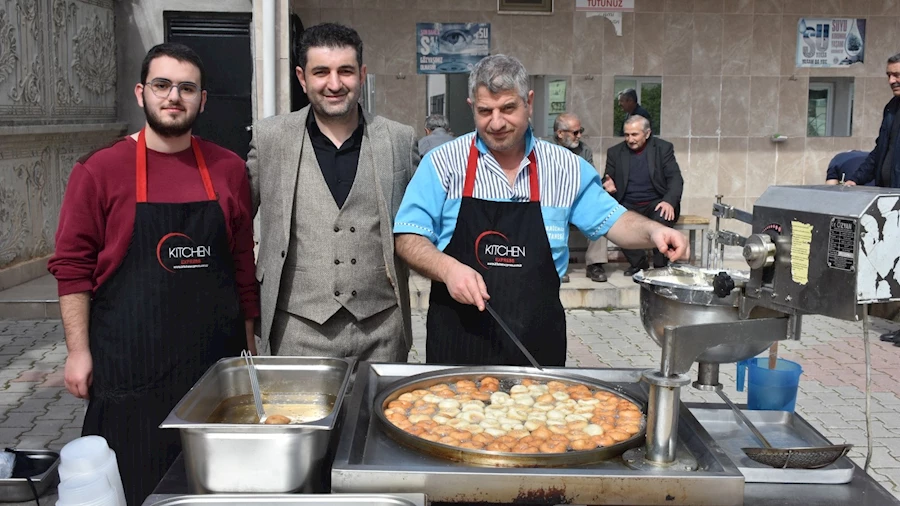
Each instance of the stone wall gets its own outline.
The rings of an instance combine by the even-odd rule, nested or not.
[[[0,290],[46,271],[39,266],[43,258],[52,253],[59,210],[66,183],[73,164],[80,156],[104,144],[124,131],[124,125],[116,123],[116,46],[112,0],[0,0]]]

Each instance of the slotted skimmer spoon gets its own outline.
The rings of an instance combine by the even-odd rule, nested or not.
[[[244,358],[247,365],[255,408],[259,419],[259,423],[264,423],[266,418],[263,406],[256,369],[253,362],[252,355],[248,350],[243,350],[240,357]]]
[[[828,466],[847,454],[852,445],[848,444],[814,447],[774,448],[762,434],[737,406],[720,390],[715,391],[732,410],[740,422],[745,425],[764,446],[764,448],[756,447],[741,448],[750,459],[774,468],[813,469]]]
[[[488,302],[485,301],[485,307],[491,315],[512,341],[516,345],[529,361],[534,368],[543,371],[543,369],[533,356],[516,336],[510,328]]]

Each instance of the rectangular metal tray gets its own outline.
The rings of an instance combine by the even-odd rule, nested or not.
[[[642,505],[739,505],[743,503],[744,478],[734,465],[705,433],[684,405],[680,406],[679,439],[676,455],[690,455],[696,460],[699,470],[690,471],[662,468],[643,470],[630,469],[620,457],[593,464],[559,468],[502,468],[482,467],[441,459],[401,445],[385,434],[371,410],[377,394],[394,382],[417,374],[449,368],[445,366],[402,364],[373,364],[362,362],[359,367],[352,392],[345,405],[347,410],[331,475],[333,492],[399,492],[426,493],[431,501],[444,502],[617,504]],[[639,398],[646,398],[646,385],[640,381],[641,371],[636,369],[565,369],[547,368],[548,372],[585,376],[617,385]]]
[[[25,454],[36,460],[40,460],[45,462],[50,461],[45,471],[30,478],[39,497],[45,494],[49,488],[58,483],[58,477],[59,453],[47,450],[36,450],[16,449],[17,451]],[[0,479],[0,502],[21,502],[34,500],[34,495],[26,478]]]
[[[371,506],[426,506],[428,503],[424,494],[330,494],[326,495],[272,494],[245,494],[241,495],[159,495],[149,497],[143,504],[147,506],[251,506],[266,504],[313,506],[352,506],[364,504]]]
[[[775,469],[754,461],[745,455],[741,448],[750,447],[758,447],[763,446],[744,425],[738,422],[733,412],[728,409],[712,409],[708,404],[701,407],[689,405],[690,411],[736,465],[749,483],[818,484],[844,484],[851,481],[853,474],[853,463],[848,457],[842,457],[832,464],[821,469]],[[800,417],[788,412],[749,410],[743,412],[774,447],[786,448],[795,447],[824,446],[833,444]]]

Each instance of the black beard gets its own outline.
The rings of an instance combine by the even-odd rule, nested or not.
[[[148,126],[159,136],[165,138],[172,138],[179,137],[190,132],[199,115],[199,112],[192,117],[188,115],[182,123],[166,125],[161,123],[156,116],[150,113],[145,105],[143,108]]]

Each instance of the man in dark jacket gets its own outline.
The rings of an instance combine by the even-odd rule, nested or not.
[[[894,96],[884,108],[882,124],[877,138],[875,147],[853,176],[844,183],[848,185],[862,185],[874,179],[877,186],[886,187],[900,188],[900,136],[898,132],[900,128],[900,121],[895,121],[900,107],[900,52],[888,59],[886,73]]]
[[[649,120],[642,116],[636,115],[627,119],[624,125],[625,141],[610,148],[607,153],[606,169],[603,184],[608,193],[627,209],[632,210],[667,226],[672,226],[678,218],[683,187],[683,179],[675,157],[673,144],[652,136]],[[624,272],[628,277],[650,266],[645,251],[622,249],[631,266]],[[666,256],[654,249],[654,268],[667,265]]]
[[[900,188],[900,119],[898,115],[900,111],[900,53],[888,58],[886,72],[890,86],[894,96],[884,108],[882,124],[874,148],[852,177],[844,184],[850,186],[866,184],[874,179],[876,185],[882,187]],[[880,335],[882,341],[893,342],[895,346],[900,346],[900,330]]]
[[[650,113],[638,103],[638,99],[636,90],[629,88],[619,93],[618,98],[619,105],[626,112],[625,119],[626,121],[633,116],[641,116],[647,119],[649,123],[652,119]],[[624,136],[624,122],[623,124],[622,130],[619,131],[619,136]]]

